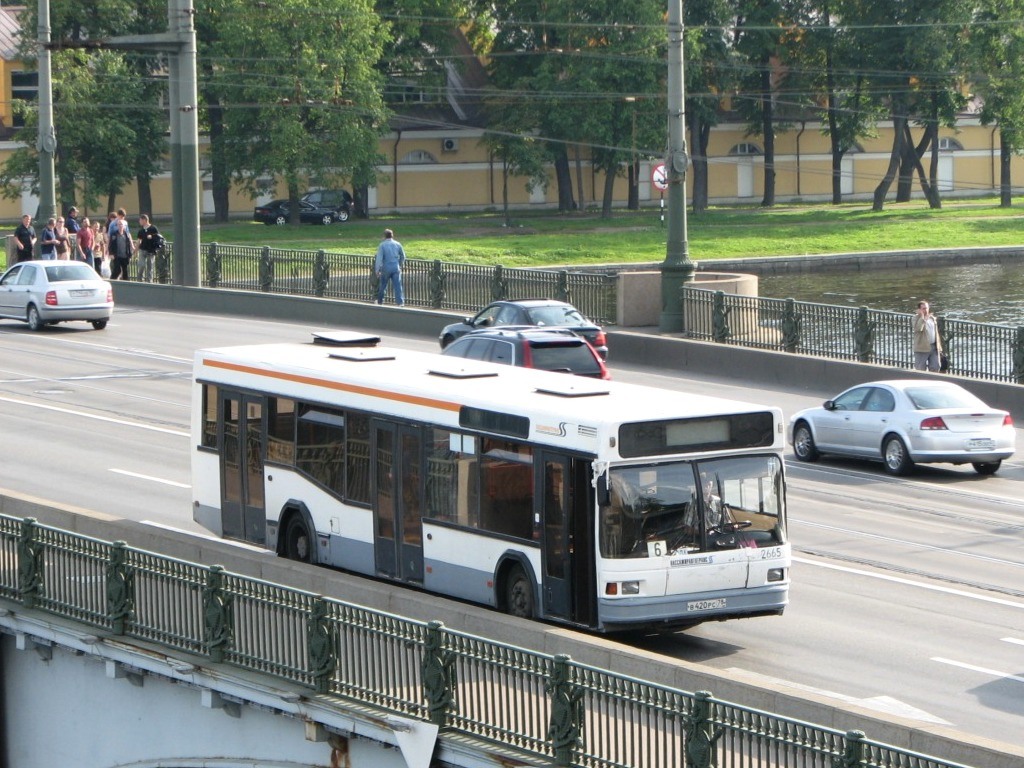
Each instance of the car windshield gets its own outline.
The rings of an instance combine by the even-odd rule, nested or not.
[[[530,309],[528,313],[532,323],[539,326],[549,325],[556,326],[582,326],[588,324],[584,317],[574,308],[570,306],[545,306]]]
[[[600,509],[600,544],[602,556],[609,558],[644,558],[679,552],[712,551],[745,547],[764,547],[784,543],[782,463],[778,456],[735,457],[696,462],[675,462],[612,468],[609,472],[608,493]]]
[[[935,387],[921,386],[906,389],[906,394],[917,410],[924,410],[958,408],[970,408],[987,407],[981,400],[965,390],[958,387]]]
[[[48,282],[53,283],[72,281],[91,280],[97,280],[98,276],[95,270],[83,263],[68,263],[57,265],[46,265],[45,270]]]

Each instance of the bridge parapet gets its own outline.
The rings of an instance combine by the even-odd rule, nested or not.
[[[380,743],[406,743],[406,754],[430,758],[436,734],[440,751],[469,746],[476,760],[515,758],[522,763],[614,767],[730,764],[742,768],[761,765],[761,756],[782,750],[795,762],[812,766],[838,764],[850,754],[868,751],[879,764],[921,768],[961,768],[968,764],[996,768],[1018,765],[1024,753],[998,745],[958,745],[956,756],[936,757],[867,739],[857,732],[821,726],[717,699],[705,692],[693,693],[552,655],[494,641],[231,572],[109,542],[6,515],[0,517],[0,600],[5,608],[0,623],[24,647],[59,647],[102,658],[109,674],[141,679],[148,675],[200,688],[205,706],[223,709],[265,708],[339,736],[364,735],[371,727]]]

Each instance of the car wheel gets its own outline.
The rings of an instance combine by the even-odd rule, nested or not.
[[[278,214],[274,220],[274,224],[278,226],[282,226],[288,223],[288,219],[283,215]]]
[[[331,225],[334,220],[333,214],[323,214],[321,221],[322,225],[327,226]]]
[[[997,472],[1001,465],[1001,459],[1000,461],[990,462],[977,462],[972,464],[976,472],[981,475],[991,475]]]
[[[339,209],[336,213],[336,217],[337,221],[342,222],[346,222],[350,219],[350,214],[348,210],[344,209]]]
[[[900,476],[909,473],[914,464],[904,443],[901,438],[895,435],[889,435],[884,442],[882,455],[886,471],[890,474]]]
[[[40,331],[44,328],[46,324],[42,319],[39,313],[38,308],[34,305],[29,305],[27,312],[27,318],[28,327],[33,331]]]
[[[800,461],[809,462],[813,462],[817,460],[820,455],[810,428],[806,422],[800,420],[794,428],[793,440],[794,452],[796,456]]]
[[[510,571],[506,584],[506,610],[508,614],[522,618],[534,618],[534,601],[533,586],[522,566],[516,564]]]
[[[304,520],[297,512],[291,517],[285,530],[285,538],[283,544],[283,554],[287,559],[308,563],[312,562],[312,539]]]
[[[445,334],[442,338],[440,343],[442,349],[448,347],[455,339],[454,335],[449,334]]]
[[[92,327],[96,330],[103,330],[107,326],[108,322],[107,320],[95,320],[91,322]]]

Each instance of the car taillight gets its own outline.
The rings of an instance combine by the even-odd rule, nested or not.
[[[46,293],[45,297],[45,301],[46,305],[51,306],[57,306],[58,304],[57,295],[56,291],[51,290]]]
[[[605,334],[602,329],[595,334],[592,344],[596,347],[606,346],[606,339]]]
[[[523,359],[522,367],[533,368],[532,354],[531,345],[528,343],[523,343],[521,347]]]
[[[1003,425],[1005,427],[1013,427],[1013,421],[1011,416],[1012,415],[1008,414],[1004,416]]]
[[[920,425],[920,430],[946,430],[948,428],[944,421],[941,417],[930,417],[923,420]]]
[[[108,287],[106,300],[108,303],[112,303],[113,299],[112,288]]]

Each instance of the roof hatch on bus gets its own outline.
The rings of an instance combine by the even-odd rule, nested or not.
[[[428,372],[430,375],[439,376],[452,379],[469,379],[495,377],[499,375],[498,372],[491,367],[475,366],[471,363],[466,363],[460,360],[457,361],[453,359],[451,366],[440,364],[430,368]]]
[[[590,384],[590,382],[581,380],[577,382],[577,377],[566,377],[569,381],[565,383],[546,383],[542,386],[536,388],[537,393],[572,398],[596,396],[609,394],[609,388],[599,383]]]
[[[323,330],[312,332],[314,344],[322,344],[334,346],[357,347],[375,347],[380,343],[381,337],[354,331],[340,330]]]
[[[396,359],[395,353],[385,349],[352,348],[343,352],[333,352],[329,353],[329,358],[353,362],[370,362],[391,361]]]

